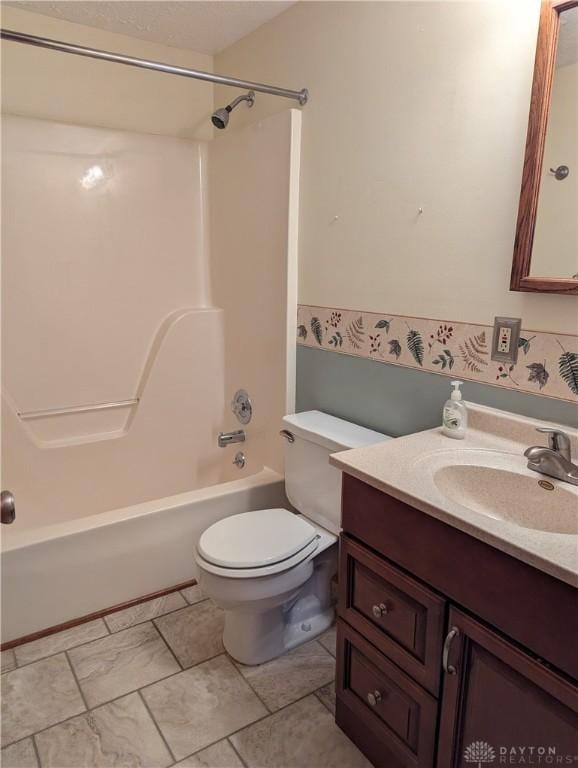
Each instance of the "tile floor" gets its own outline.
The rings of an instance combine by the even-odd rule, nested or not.
[[[181,767],[242,768],[370,768],[370,764],[334,723],[335,692],[334,679],[335,629],[280,658],[258,667],[248,667],[231,660],[221,644],[223,613],[194,586],[2,653],[2,768],[83,768],[120,766],[150,768]]]

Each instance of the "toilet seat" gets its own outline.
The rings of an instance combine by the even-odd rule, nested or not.
[[[302,516],[278,508],[253,511],[227,517],[209,527],[200,538],[197,550],[197,561],[201,567],[210,572],[235,578],[252,578],[279,573],[295,566],[313,554],[318,549],[320,537],[315,527]]]

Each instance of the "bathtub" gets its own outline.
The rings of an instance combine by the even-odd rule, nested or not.
[[[2,643],[7,642],[30,634],[196,578],[193,550],[200,535],[206,527],[224,517],[245,511],[286,505],[283,476],[270,469],[264,468],[254,474],[196,490],[117,509],[42,526],[23,527],[16,522],[13,526],[2,526]]]

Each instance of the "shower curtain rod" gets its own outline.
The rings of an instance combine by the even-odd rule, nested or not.
[[[7,40],[53,50],[141,68],[191,78],[222,85],[240,88],[296,100],[301,105],[305,105],[308,100],[308,90],[304,88],[298,91],[278,87],[210,73],[206,72],[123,55],[50,39],[6,29],[0,29],[0,35],[1,39]]]

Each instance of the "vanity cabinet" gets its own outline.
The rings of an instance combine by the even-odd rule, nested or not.
[[[578,756],[578,702],[577,671],[578,608],[576,591],[570,586],[346,474],[343,483],[343,532],[340,545],[340,559],[336,722],[378,768],[457,768],[468,764],[463,752],[474,742],[485,742],[499,763],[502,750],[537,747],[555,750],[557,756]]]

